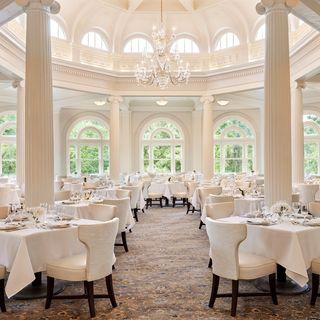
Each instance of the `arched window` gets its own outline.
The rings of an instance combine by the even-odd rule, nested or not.
[[[94,31],[89,31],[91,32],[87,32],[83,37],[81,43],[82,45],[97,49],[101,50],[108,51],[108,47],[106,42],[103,38],[98,32]]]
[[[220,123],[215,130],[214,137],[214,169],[215,173],[233,173],[250,172],[254,170],[255,166],[255,133],[248,122],[235,118],[229,118]]]
[[[69,131],[67,139],[67,152],[68,174],[102,174],[108,172],[110,168],[109,133],[109,129],[106,123],[99,119],[94,118],[92,119],[82,119],[75,123]]]
[[[133,38],[126,42],[126,43],[124,47],[124,53],[142,53],[146,52],[150,53],[153,52],[153,48],[151,44],[147,39],[143,38]]]
[[[238,36],[232,32],[227,32],[223,34],[222,34],[216,43],[215,49],[216,51],[233,47],[240,45],[240,42]]]
[[[260,26],[257,32],[255,37],[255,41],[259,41],[265,39],[266,35],[266,25],[264,24]]]
[[[60,39],[65,40],[67,39],[66,34],[63,28],[62,27],[56,20],[52,19],[50,21],[50,28],[51,36]]]
[[[0,152],[1,156],[0,169],[0,173],[5,176],[16,175],[16,113],[4,113],[0,115]]]
[[[200,52],[198,45],[191,39],[187,38],[180,38],[174,42],[171,48],[171,52],[174,53],[176,52],[181,53],[192,54],[196,54]]]
[[[305,115],[303,119],[304,121],[304,167],[305,175],[315,174],[319,174],[320,156],[319,148],[320,144],[320,116],[315,114],[310,113]]]
[[[146,172],[150,171],[160,173],[178,173],[184,171],[184,137],[181,128],[171,120],[167,119],[157,119],[148,124],[143,131],[142,136],[142,145],[141,170]]]

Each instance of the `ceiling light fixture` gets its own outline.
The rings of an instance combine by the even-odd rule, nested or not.
[[[155,102],[160,106],[166,106],[168,104],[168,100],[162,99],[158,100]]]
[[[218,100],[217,103],[221,106],[226,106],[231,102],[228,100]]]
[[[94,101],[94,104],[97,106],[104,106],[106,104],[106,100],[96,100],[98,101]]]
[[[176,49],[175,52],[171,52],[171,48],[176,36],[174,29],[171,35],[168,35],[165,25],[163,22],[163,9],[162,0],[161,1],[161,22],[159,27],[154,26],[153,28],[152,35],[154,52],[150,55],[145,51],[143,54],[141,62],[137,66],[135,74],[136,80],[139,85],[149,86],[154,85],[164,90],[169,84],[176,85],[184,83],[187,83],[190,76],[189,64],[183,62],[183,61]]]

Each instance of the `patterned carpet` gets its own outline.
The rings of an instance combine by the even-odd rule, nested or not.
[[[113,274],[115,291],[118,307],[112,310],[109,300],[96,300],[97,319],[150,319],[154,320],[181,319],[233,319],[229,316],[230,304],[230,299],[226,298],[217,300],[214,309],[208,309],[208,303],[211,286],[211,271],[207,268],[208,258],[208,243],[205,230],[198,230],[199,214],[185,215],[185,209],[176,209],[168,208],[160,209],[154,208],[140,215],[140,221],[135,227],[133,233],[128,234],[129,253],[124,253],[123,247],[116,247],[116,254],[117,258],[116,269]],[[293,297],[279,296],[279,306],[274,306],[268,297],[244,298],[239,298],[237,319],[255,320],[274,319],[314,320],[320,318],[320,297],[316,308],[309,308],[310,293]],[[44,300],[22,301],[7,301],[8,312],[0,315],[0,319],[89,319],[88,307],[86,300],[54,300],[51,309],[44,311]],[[82,292],[82,284],[69,284],[65,291],[66,294]],[[222,280],[220,286],[220,292],[230,292],[231,282]],[[105,292],[104,282],[99,280],[95,287],[95,293]],[[255,291],[254,286],[249,283],[241,283],[240,290]]]

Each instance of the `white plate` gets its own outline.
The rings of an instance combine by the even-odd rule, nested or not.
[[[251,225],[256,225],[269,226],[275,224],[267,220],[261,218],[257,218],[255,219],[249,219],[248,218],[247,223]]]
[[[0,231],[6,231],[17,230],[23,226],[21,225],[12,223],[9,223],[5,224],[0,224]]]
[[[48,223],[47,226],[48,228],[53,229],[67,228],[71,226],[70,223],[64,222],[57,222],[55,223]]]
[[[65,200],[61,202],[63,203],[61,204],[69,205],[76,204],[76,202],[72,200]]]
[[[320,221],[315,221],[309,220],[311,221],[306,221],[302,224],[306,226],[310,226],[319,227],[320,225]]]

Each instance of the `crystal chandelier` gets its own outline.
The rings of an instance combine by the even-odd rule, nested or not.
[[[161,22],[159,28],[154,26],[153,29],[152,36],[154,52],[150,53],[144,52],[141,61],[137,66],[135,76],[139,85],[149,86],[154,85],[160,87],[160,89],[165,89],[169,84],[178,85],[178,84],[187,83],[190,76],[189,64],[183,62],[183,61],[176,49],[175,52],[170,52],[173,43],[176,37],[174,30],[173,30],[171,35],[168,35],[166,28],[163,22],[163,13],[162,0],[161,1]]]

